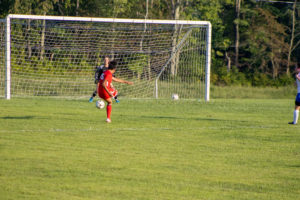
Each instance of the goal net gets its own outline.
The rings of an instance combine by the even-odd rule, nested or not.
[[[115,77],[132,81],[135,85],[114,84],[121,96],[132,98],[170,98],[172,94],[178,94],[179,98],[193,98],[209,100],[209,84],[211,27],[209,22],[195,21],[115,19],[103,18],[84,18],[24,15],[9,15],[4,22],[1,20],[1,96],[4,90],[6,98],[17,96],[50,96],[73,97],[89,97],[95,89],[94,77],[95,67],[103,64],[103,57],[108,56],[119,63]],[[3,81],[4,70],[6,75],[5,81]]]

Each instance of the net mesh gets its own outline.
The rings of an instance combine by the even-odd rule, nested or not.
[[[133,86],[115,83],[114,85],[122,95],[131,98],[153,98],[156,94],[160,98],[170,98],[173,93],[178,94],[180,98],[204,98],[204,89],[206,53],[206,27],[198,25],[150,24],[138,23],[79,22],[73,21],[16,19],[11,19],[11,96],[43,96],[88,97],[95,90],[94,77],[95,67],[103,64],[103,57],[108,56],[118,62],[118,66],[115,76],[119,78],[135,82]],[[4,38],[3,23],[1,23],[1,78],[1,96],[4,92],[3,72],[4,68]]]

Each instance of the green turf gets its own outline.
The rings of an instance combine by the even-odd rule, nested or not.
[[[294,99],[297,92],[296,88],[294,85],[282,87],[257,87],[235,86],[218,86],[212,85],[210,89],[211,91],[211,98],[216,99],[220,99],[218,98],[225,99],[234,99],[232,98],[241,99],[250,99],[248,98],[255,99]]]
[[[293,100],[244,99],[226,100],[213,100],[209,103],[193,101],[145,100],[131,100],[121,99],[121,104],[113,104],[112,124],[105,124],[105,110],[99,110],[85,100],[73,100],[30,98],[15,98],[11,100],[0,99],[0,199],[57,199],[64,200],[77,199],[130,200],[134,199],[205,200],[261,200],[293,200],[300,199],[300,125],[294,126],[286,124],[293,119]]]

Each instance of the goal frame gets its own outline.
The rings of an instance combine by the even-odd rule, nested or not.
[[[200,21],[178,20],[161,20],[139,19],[134,19],[112,18],[100,18],[78,17],[54,16],[30,15],[9,14],[5,20],[5,99],[11,99],[11,38],[10,31],[11,33],[10,24],[11,19],[24,19],[47,20],[75,21],[88,22],[101,22],[132,23],[163,24],[186,25],[203,25],[207,26],[206,41],[206,50],[205,73],[205,100],[207,103],[210,99],[210,79],[211,57],[211,51],[212,29],[212,24],[208,21]],[[163,71],[165,67],[163,67],[159,75],[156,80],[155,89],[156,93],[154,98],[158,98],[157,90],[158,92],[158,86],[157,82],[160,75]]]

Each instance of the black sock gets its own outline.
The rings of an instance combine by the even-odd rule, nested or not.
[[[97,93],[97,91],[94,91],[92,95],[93,99],[96,95]]]

